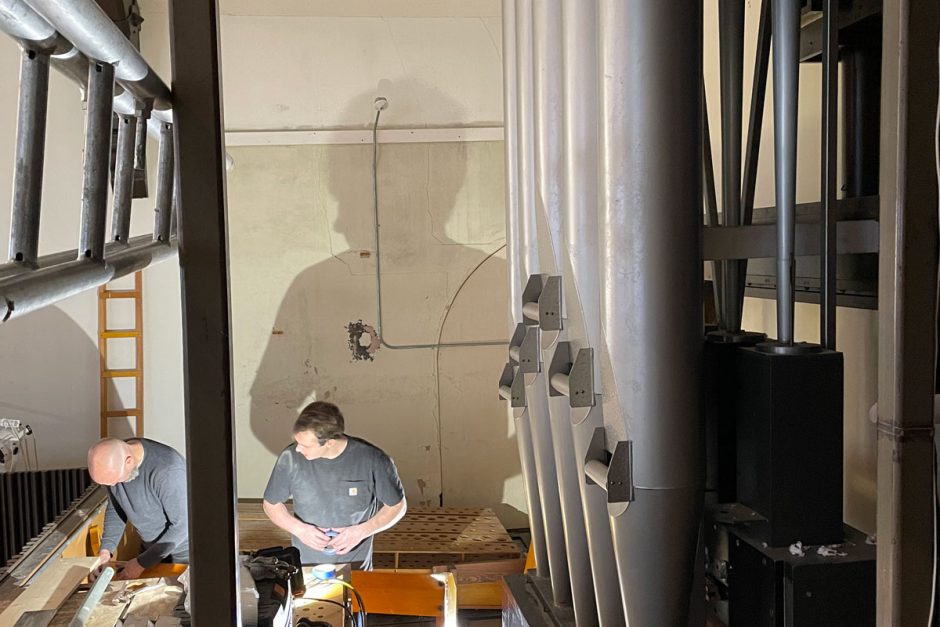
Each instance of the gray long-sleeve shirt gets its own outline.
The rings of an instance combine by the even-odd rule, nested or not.
[[[109,501],[105,516],[101,548],[114,553],[128,522],[134,525],[141,537],[143,550],[137,559],[142,567],[149,567],[168,558],[175,563],[188,563],[188,511],[186,469],[185,461],[179,453],[170,447],[152,440],[142,438],[128,441],[141,443],[144,449],[144,457],[138,469],[139,473],[134,479],[108,487]]]

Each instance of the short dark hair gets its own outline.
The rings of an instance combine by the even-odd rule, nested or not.
[[[305,431],[312,431],[321,445],[329,440],[338,438],[344,435],[345,422],[342,413],[335,404],[323,401],[315,401],[304,408],[294,424],[293,430],[294,434]]]

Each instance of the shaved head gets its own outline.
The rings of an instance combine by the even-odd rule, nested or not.
[[[88,453],[88,467],[92,480],[101,485],[111,486],[134,478],[137,464],[132,447],[125,441],[115,438],[105,438],[92,446]]]

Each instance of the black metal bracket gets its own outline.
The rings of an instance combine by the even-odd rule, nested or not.
[[[539,325],[542,330],[549,331],[557,331],[563,329],[562,307],[563,299],[562,286],[562,276],[548,276],[545,281],[538,299],[539,309]]]
[[[606,430],[599,426],[594,433],[585,458],[586,475],[585,479],[590,484],[598,485],[607,492],[607,503],[625,503],[632,502],[635,498],[632,476],[632,441],[618,441],[612,456],[608,451],[606,445]],[[591,470],[591,466],[595,466],[599,464],[607,469],[604,480]],[[602,480],[603,484],[598,482]]]

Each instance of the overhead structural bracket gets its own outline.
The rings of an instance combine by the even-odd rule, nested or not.
[[[607,503],[612,504],[619,504],[632,502],[635,498],[632,471],[632,441],[618,441],[612,455],[608,452],[606,444],[606,430],[602,427],[597,427],[594,433],[585,458],[585,472],[587,484],[595,484],[607,491]]]

